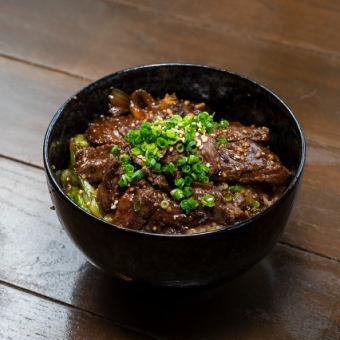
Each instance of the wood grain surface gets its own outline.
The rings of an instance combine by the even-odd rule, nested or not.
[[[292,107],[308,133],[307,138],[312,139],[320,144],[340,147],[339,116],[340,62],[338,58],[305,49],[299,49],[262,40],[255,40],[247,36],[239,37],[219,29],[213,31],[202,25],[194,25],[172,17],[156,15],[152,12],[121,4],[84,0],[79,2],[63,0],[57,2],[38,0],[27,2],[16,0],[0,7],[0,53],[88,78],[94,79],[117,70],[139,64],[175,61],[201,63],[224,67],[244,74],[263,83],[283,96]],[[9,19],[14,13],[19,20],[14,21]],[[12,44],[13,38],[18,40],[21,44]],[[320,113],[322,120],[320,125]]]
[[[161,2],[153,0],[82,0],[72,1],[30,0],[0,0],[0,234],[0,339],[135,339],[144,338],[187,339],[340,339],[340,32],[340,4],[331,0],[257,0],[233,1],[213,0]],[[161,62],[188,62],[208,64],[233,70],[263,83],[280,95],[295,112],[304,129],[308,143],[307,161],[300,194],[282,239],[273,252],[249,272],[232,282],[211,289],[176,292],[122,284],[108,277],[90,265],[64,232],[51,207],[42,167],[42,141],[47,126],[54,113],[67,98],[91,81],[120,69],[140,64]]]
[[[260,335],[269,336],[274,329],[277,338],[295,338],[318,339],[326,330],[333,337],[339,332],[337,321],[340,296],[340,263],[282,245],[251,271],[230,284],[212,290],[177,293],[168,295],[165,291],[130,287],[125,286],[109,278],[87,263],[84,257],[69,239],[58,222],[54,211],[49,209],[50,205],[43,171],[8,160],[0,159],[1,179],[0,208],[3,213],[1,224],[0,253],[0,280],[88,311],[109,319],[121,325],[143,330],[149,334],[169,338],[195,338],[205,339],[209,336],[217,339],[224,334],[234,337],[257,339]],[[185,325],[187,325],[186,333],[182,333]],[[24,188],[18,198],[17,192]]]
[[[69,339],[90,340],[94,339],[127,340],[135,340],[148,339],[149,337],[143,336],[131,331],[124,330],[114,325],[111,321],[104,318],[95,316],[91,313],[56,303],[50,301],[20,290],[11,288],[5,285],[0,285],[0,338],[4,340],[7,339]]]

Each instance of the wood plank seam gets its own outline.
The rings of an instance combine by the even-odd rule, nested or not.
[[[78,79],[91,82],[94,80],[81,75],[72,73],[64,70],[55,68],[50,66],[39,63],[33,62],[29,60],[20,58],[12,55],[1,52],[0,53],[0,57],[6,59],[18,62],[35,67],[58,73]]]
[[[299,245],[292,244],[286,241],[279,240],[278,243],[285,246],[304,252],[317,256],[330,260],[335,262],[340,263],[340,260],[335,258],[329,257],[331,256],[324,255],[320,253],[309,250],[303,247],[297,246]]]
[[[123,329],[129,330],[142,335],[147,336],[153,339],[158,339],[154,335],[147,332],[142,331],[139,329],[129,326],[130,325],[121,324],[114,320],[105,316],[105,315],[91,311],[57,299],[48,296],[28,289],[11,283],[0,279],[0,285],[22,292],[36,297],[43,300],[63,306],[72,309],[85,313],[92,316],[97,317],[110,322],[114,324],[114,325]]]

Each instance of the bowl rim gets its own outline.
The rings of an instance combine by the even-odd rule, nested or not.
[[[240,229],[245,228],[250,224],[266,215],[282,202],[296,185],[301,177],[305,163],[306,157],[306,143],[302,127],[293,112],[283,100],[275,93],[264,85],[245,76],[228,70],[224,68],[201,64],[183,63],[157,63],[155,64],[145,64],[123,69],[112,73],[92,82],[81,89],[67,99],[59,108],[54,115],[48,126],[47,130],[44,137],[43,150],[43,158],[44,168],[50,182],[53,186],[57,194],[68,204],[70,204],[81,213],[93,220],[93,222],[100,223],[104,226],[113,230],[142,237],[151,237],[159,239],[196,238],[205,237],[209,237],[217,235],[221,233],[231,233]],[[67,105],[82,92],[107,81],[114,76],[139,70],[146,69],[161,68],[163,67],[173,67],[196,68],[200,69],[218,71],[249,82],[262,90],[266,92],[282,105],[289,114],[296,126],[301,144],[301,157],[299,165],[294,176],[285,190],[276,202],[272,205],[255,215],[249,218],[229,226],[224,226],[218,230],[201,232],[190,234],[170,234],[152,233],[147,231],[124,228],[96,217],[78,206],[66,195],[55,179],[48,155],[48,146],[51,134],[56,123]]]

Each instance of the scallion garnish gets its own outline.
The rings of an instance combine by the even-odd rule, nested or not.
[[[177,188],[175,189],[173,189],[170,193],[173,198],[178,201],[180,201],[183,197],[184,199],[184,194],[182,190]]]
[[[222,138],[218,138],[217,141],[217,145],[220,146],[225,144],[229,144],[228,143],[227,139],[220,137]]]
[[[120,151],[120,148],[118,146],[114,145],[111,150],[111,153],[116,156],[119,155]]]
[[[237,193],[241,192],[242,188],[240,185],[232,185],[234,186],[230,186],[229,189],[232,193]]]
[[[214,207],[215,205],[215,196],[210,194],[206,194],[202,197],[201,202],[201,203],[203,206],[210,207]]]

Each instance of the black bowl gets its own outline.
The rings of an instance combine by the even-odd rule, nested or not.
[[[57,111],[48,128],[44,142],[44,162],[50,194],[60,221],[75,243],[93,264],[111,275],[129,281],[136,281],[154,285],[182,287],[206,285],[223,279],[230,279],[242,273],[258,262],[272,249],[282,232],[289,216],[299,184],[305,160],[305,142],[302,130],[291,110],[274,94],[264,87],[239,75],[223,70],[204,66],[179,64],[164,64],[137,67],[112,74],[91,84],[72,97]],[[221,116],[231,120],[238,120],[245,124],[267,125],[271,131],[270,147],[295,174],[281,198],[268,209],[249,219],[218,231],[189,235],[161,235],[131,230],[123,229],[92,216],[77,206],[64,194],[55,177],[54,170],[66,168],[69,161],[68,143],[71,136],[84,131],[90,121],[107,111],[107,98],[111,86],[119,88],[129,93],[138,88],[146,89],[155,97],[174,92],[181,98],[205,102]]]

